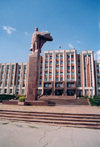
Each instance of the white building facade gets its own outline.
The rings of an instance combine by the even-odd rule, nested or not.
[[[65,50],[45,51],[43,55],[44,56],[41,56],[39,72],[38,91],[38,94],[51,95],[64,95],[67,97],[71,96],[75,97],[80,96],[89,96],[100,95],[100,61],[94,61],[94,55],[93,51],[82,51],[81,54],[77,54],[77,51],[74,49],[70,50]],[[27,91],[27,69],[28,63],[0,63],[0,94],[11,94],[22,95],[26,95]]]

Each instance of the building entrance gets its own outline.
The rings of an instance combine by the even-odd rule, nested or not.
[[[52,93],[52,89],[44,89],[44,95],[51,95]]]
[[[55,90],[55,95],[63,95],[63,90]]]
[[[74,96],[75,94],[75,90],[67,90],[67,95],[70,96]]]

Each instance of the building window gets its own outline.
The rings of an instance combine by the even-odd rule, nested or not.
[[[74,66],[71,66],[71,69],[74,69]]]
[[[72,78],[72,82],[73,81],[76,79]]]
[[[1,94],[1,90],[0,88],[0,92]]]
[[[74,55],[71,55],[71,58],[74,58]]]
[[[74,61],[72,59],[71,64],[74,64]]]
[[[60,81],[63,81],[63,78],[61,76]]]
[[[71,56],[67,55],[67,59],[71,58],[69,57]]]
[[[44,87],[51,87],[51,83],[44,83]]]
[[[48,70],[48,67],[45,67],[45,70]]]
[[[59,61],[56,61],[56,64],[59,64]]]
[[[47,65],[48,63],[46,60],[45,64]]]
[[[62,56],[61,54],[60,59],[63,59],[63,55]]]
[[[49,72],[49,75],[52,75],[52,72]]]
[[[25,87],[25,83],[23,83],[23,87]]]
[[[42,79],[39,80],[42,81]]]
[[[4,65],[2,65],[2,71],[4,71]]]
[[[48,55],[47,56],[46,54],[45,59],[48,59]]]
[[[7,89],[4,89],[4,93],[6,94],[7,93]]]
[[[56,55],[56,59],[59,59],[59,57],[60,56]]]
[[[63,69],[63,66],[60,66],[60,69]]]
[[[56,70],[59,70],[59,67],[57,65]]]
[[[55,87],[63,87],[63,84],[61,83],[57,83],[56,82]]]
[[[48,72],[45,72],[45,76],[49,75],[48,74]]]
[[[26,65],[24,65],[24,70],[26,70]]]
[[[67,66],[67,70],[70,70],[70,66]]]
[[[49,64],[52,64],[52,61],[50,61]]]
[[[22,89],[22,93],[24,96],[25,91],[26,90]]]
[[[68,72],[67,75],[70,75],[70,72]]]
[[[74,83],[67,83],[67,87],[74,87]]]
[[[45,78],[44,81],[47,81],[47,78]]]
[[[70,73],[73,75],[74,75],[74,72]]]
[[[2,85],[2,80],[0,83],[0,88]]]
[[[12,93],[12,89],[10,89],[10,93]]]
[[[57,81],[60,79],[56,78],[56,82]]]
[[[52,70],[52,66],[49,66],[49,69]]]
[[[80,72],[78,72],[78,76],[80,76]]]
[[[56,75],[59,75],[58,71],[57,73],[56,71]]]
[[[61,72],[60,75],[63,75],[63,72]]]
[[[52,81],[52,78],[49,78],[49,81]]]
[[[70,64],[70,61],[67,61],[67,64]]]
[[[16,66],[12,65],[12,69],[13,68]]]
[[[78,87],[81,87],[81,84],[78,84]]]
[[[70,78],[68,76],[67,81],[70,81]]]
[[[19,89],[17,89],[16,92],[17,96],[19,93]]]
[[[78,70],[80,70],[80,66],[78,66]]]
[[[50,56],[49,59],[52,59],[52,56]]]
[[[63,61],[60,61],[60,64],[63,64]]]
[[[39,87],[42,87],[42,84],[40,82]]]
[[[5,81],[5,87],[7,87],[7,81]]]
[[[78,61],[78,65],[80,65],[80,61]]]
[[[21,65],[19,65],[18,68],[21,69]]]

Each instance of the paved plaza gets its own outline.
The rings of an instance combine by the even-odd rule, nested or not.
[[[50,125],[38,123],[30,123],[4,120],[0,119],[0,147],[99,147],[100,145],[100,131],[99,129],[95,129],[77,128],[64,126],[64,127],[60,125]],[[53,107],[47,106],[32,106],[4,105],[0,104],[0,110],[15,110],[19,111],[23,110],[23,111],[42,112],[50,112],[69,113],[73,113],[96,114],[100,114],[100,107],[84,106],[51,106]]]
[[[0,104],[0,110],[13,110],[22,111],[20,110],[25,111],[30,111],[35,112],[33,111],[38,112],[48,112],[63,113],[76,113],[80,114],[78,113],[85,114],[100,114],[100,109],[99,105],[97,108],[97,106],[83,105],[79,106],[81,105],[65,105],[61,106],[63,105],[59,106],[26,106],[12,105],[8,105]]]
[[[94,129],[75,128],[69,127],[54,126],[50,125],[43,124],[29,123],[17,122],[13,122],[5,120],[0,120],[0,147],[100,147],[100,130]]]

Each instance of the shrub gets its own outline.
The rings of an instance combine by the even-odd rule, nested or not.
[[[100,98],[92,98],[94,99],[90,98],[89,100],[92,106],[100,106]]]
[[[0,94],[0,101],[6,100],[10,100],[15,98],[15,95],[10,95],[4,94]]]
[[[21,96],[20,98],[19,96],[19,101],[22,102],[26,101],[25,100],[25,96]]]

